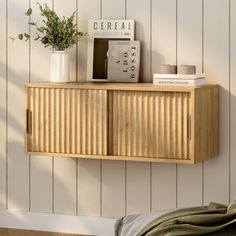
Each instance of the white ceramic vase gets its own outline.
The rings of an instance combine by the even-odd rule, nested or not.
[[[65,82],[69,82],[70,78],[69,71],[69,56],[67,52],[65,51],[53,51],[51,55],[50,81],[51,82],[59,82],[57,83]]]

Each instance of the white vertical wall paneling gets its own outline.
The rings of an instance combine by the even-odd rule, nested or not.
[[[1,50],[0,57],[0,134],[1,132],[0,141],[0,209],[5,209],[6,207],[6,82],[7,78],[6,73],[6,52],[7,54],[6,47],[6,4],[7,4],[6,0],[5,0],[1,2],[0,15],[0,52]]]
[[[178,65],[184,65],[188,64],[197,66],[197,73],[202,73],[202,1],[188,0],[178,0],[178,23],[177,30],[178,28],[177,50],[178,54],[177,57]],[[202,163],[191,166],[178,165],[178,171],[177,200],[178,198],[177,207],[183,207],[198,205],[202,205]]]
[[[149,163],[133,162],[135,163],[127,162],[127,184],[126,209],[126,213],[128,214],[132,214],[151,211],[150,210],[150,165]]]
[[[13,42],[8,39],[8,114],[8,186],[8,208],[18,210],[29,210],[29,157],[24,155],[24,103],[25,99],[24,94],[24,84],[29,81],[29,43],[27,42],[17,40]],[[20,32],[28,32],[29,29],[28,24],[28,17],[25,16],[25,12],[29,6],[29,0],[24,0],[20,1],[14,0],[8,0],[8,30],[9,36],[15,36]]]
[[[52,157],[31,156],[30,167],[30,204],[30,210],[37,212],[52,212]],[[41,43],[32,39],[31,42],[30,52],[31,60],[31,74],[30,78],[31,82],[38,82],[49,81],[50,71],[50,56],[51,50],[43,47]],[[31,19],[32,22],[41,22],[42,18],[39,11],[38,6],[35,2],[31,0],[31,5],[33,12]],[[41,0],[37,2],[42,4],[47,3],[49,7],[52,7],[52,0]],[[35,35],[35,28],[31,26],[31,35]]]
[[[235,169],[236,163],[236,148],[235,144],[236,136],[236,127],[235,123],[236,117],[236,81],[235,83],[236,69],[235,65],[236,63],[236,13],[235,15],[236,9],[236,3],[235,1],[231,1],[231,6],[230,4],[231,9],[230,16],[231,20],[230,25],[230,36],[231,36],[230,40],[231,44],[231,52],[230,73],[230,124],[230,175],[230,191],[230,197],[232,201],[235,198],[236,194],[236,173]]]
[[[78,171],[77,175],[78,187],[78,214],[83,215],[100,216],[101,210],[101,181],[100,183],[101,175],[101,162],[98,160],[78,160],[78,165],[77,169]],[[79,30],[87,32],[88,28],[88,19],[100,19],[100,0],[86,0],[88,1],[81,0],[77,0],[78,10],[78,26]],[[86,79],[86,74],[87,52],[87,46],[86,42],[81,41],[78,45],[78,80],[80,81]]]
[[[229,18],[229,0],[225,1],[217,0],[205,0],[204,3],[204,65],[206,77],[209,83],[215,83],[220,85],[220,139],[220,153],[218,157],[205,162],[204,169],[204,200],[205,204],[211,201],[215,201],[227,203],[229,199],[229,91]]]
[[[77,14],[78,26],[78,30],[84,32],[88,32],[88,20],[91,19],[98,19],[100,16],[100,0],[86,0],[88,1],[81,0],[77,0],[78,10]],[[81,41],[78,44],[78,55],[77,60],[78,58],[77,64],[78,62],[77,70],[78,68],[77,80],[80,81],[86,81],[87,75],[87,41],[86,39]]]
[[[101,176],[100,169],[100,161],[94,160],[84,160],[80,159],[78,163],[78,182],[79,180],[78,187],[78,211],[79,215],[81,215],[100,216],[101,206],[101,194],[100,196],[101,191],[100,174]]]
[[[54,160],[54,212],[57,213],[72,214],[76,214],[76,160],[74,159],[56,157]],[[70,1],[56,0],[58,1],[54,1],[54,8],[57,13],[61,16],[70,16],[76,9],[76,0]],[[76,51],[75,47],[69,50],[70,56],[70,65],[71,63],[70,72],[71,78],[76,78]],[[68,100],[67,103],[68,105]],[[69,119],[69,114],[68,117]]]
[[[125,215],[125,161],[102,161],[102,207],[102,216],[107,217],[120,217]],[[126,9],[125,0],[118,1],[110,0],[102,0],[102,19],[125,19],[125,13]]]
[[[156,1],[152,0],[152,73],[160,72],[160,68],[162,64],[176,64],[176,0],[160,0]],[[176,164],[164,164],[152,163],[152,210],[159,210],[171,208],[176,208]]]
[[[155,211],[166,209],[169,209],[176,208],[176,165],[172,164],[171,165],[165,164],[159,163],[161,164],[154,164],[153,162],[152,169],[152,210]]]
[[[150,211],[151,205],[150,198],[151,200],[150,191],[150,163],[143,163],[127,162],[127,168],[126,173],[127,177],[126,182],[126,213],[129,214],[133,213]],[[127,15],[127,19],[135,19],[136,36],[136,40],[141,40],[142,44],[141,55],[141,80],[144,82],[150,82],[150,49],[150,0],[146,1],[138,0],[127,0],[127,10],[126,8]]]
[[[102,216],[105,217],[120,217],[125,215],[125,162],[123,161],[103,161],[102,164]]]
[[[217,158],[204,162],[204,192],[201,191],[201,166],[188,166],[178,165],[178,191],[176,187],[176,165],[166,164],[152,164],[152,189],[150,189],[150,163],[127,162],[127,185],[121,183],[124,181],[123,162],[103,162],[102,175],[103,184],[101,193],[101,170],[100,161],[94,160],[78,160],[78,196],[76,200],[76,165],[74,160],[55,158],[55,212],[75,214],[77,199],[79,214],[99,217],[102,211],[103,216],[118,216],[123,214],[124,210],[123,199],[119,199],[120,203],[110,209],[111,201],[110,194],[114,194],[115,185],[119,186],[119,194],[123,195],[123,191],[127,187],[127,213],[149,211],[151,196],[153,210],[157,210],[175,207],[177,190],[178,192],[178,207],[200,204],[200,196],[204,195],[204,205],[211,201],[228,202],[229,196],[229,183],[231,187],[231,199],[236,195],[235,181],[235,149],[233,141],[235,136],[235,96],[236,86],[234,81],[236,50],[235,42],[236,38],[235,17],[236,3],[231,0],[231,80],[229,81],[229,0],[204,0],[204,64],[206,76],[209,83],[220,83],[220,154]],[[8,36],[15,36],[20,32],[28,31],[28,19],[24,13],[29,5],[29,0],[8,0],[8,18],[6,19],[5,5],[7,1],[3,0],[1,4],[0,13],[1,20],[0,25],[0,115],[0,208],[5,208],[6,197],[5,184],[8,177],[8,209],[27,210],[31,201],[31,211],[51,211],[52,206],[51,171],[50,158],[31,157],[31,179],[29,182],[29,162],[23,151],[24,123],[24,84],[29,80],[29,44],[18,40],[12,42]],[[151,13],[152,19],[152,55],[151,59],[153,72],[158,72],[161,64],[176,64],[176,42],[178,42],[178,64],[197,64],[200,72],[201,43],[200,38],[200,0],[179,0],[178,23],[178,41],[176,37],[176,0],[153,0]],[[142,60],[142,77],[145,82],[150,81],[150,1],[126,0],[127,6],[127,18],[136,20],[137,38],[143,40]],[[48,80],[49,68],[49,52],[36,42],[31,42],[31,81],[41,81]],[[87,31],[87,19],[100,18],[100,0],[77,0],[78,10],[78,25],[80,31]],[[102,0],[104,18],[123,18],[125,1]],[[86,74],[87,47],[85,42],[79,42],[78,47],[78,80],[85,80]],[[62,15],[67,15],[76,10],[76,0],[70,1],[54,0],[56,10]],[[72,78],[76,77],[76,50],[72,48]],[[6,134],[5,125],[7,125],[8,176],[6,172],[5,140]],[[5,82],[8,83],[7,107],[8,111],[7,124],[5,120],[6,98]],[[6,62],[5,47],[6,42],[8,47],[8,75],[5,71]],[[229,177],[229,142],[231,142],[231,164]],[[5,34],[8,20],[8,34],[7,39]],[[229,82],[231,91],[229,96]]]

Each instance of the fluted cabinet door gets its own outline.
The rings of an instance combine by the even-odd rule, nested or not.
[[[63,89],[53,88],[30,88],[28,91],[28,112],[27,116],[29,129],[27,136],[27,146],[29,152],[44,153],[78,154],[95,155],[107,155],[107,92],[104,90]]]
[[[190,93],[160,92],[132,91],[113,91],[109,98],[110,107],[109,116],[111,116],[110,120],[111,127],[109,127],[110,134],[109,153],[113,155],[121,156],[146,157],[154,157],[174,159],[190,159],[190,142],[188,128],[188,121],[190,110]]]

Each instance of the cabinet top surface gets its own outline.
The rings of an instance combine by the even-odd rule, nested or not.
[[[85,82],[77,82],[61,83],[57,83],[45,82],[43,83],[28,83],[24,86],[27,88],[62,88],[68,89],[66,88],[87,89],[91,89],[112,90],[121,90],[142,91],[160,91],[187,92],[191,92],[198,89],[202,89],[212,87],[216,87],[219,85],[205,85],[200,87],[180,86],[176,87],[172,86],[159,86],[155,85],[152,83],[115,83]]]

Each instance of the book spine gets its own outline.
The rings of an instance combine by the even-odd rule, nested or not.
[[[204,75],[190,75],[174,74],[155,74],[154,72],[153,77],[155,79],[184,79],[188,80],[188,79],[190,80],[191,79],[193,80],[200,79],[204,78]]]
[[[204,79],[194,80],[180,80],[176,79],[178,80],[168,79],[154,79],[153,82],[153,84],[159,85],[172,86],[200,86],[205,84],[205,80]]]

